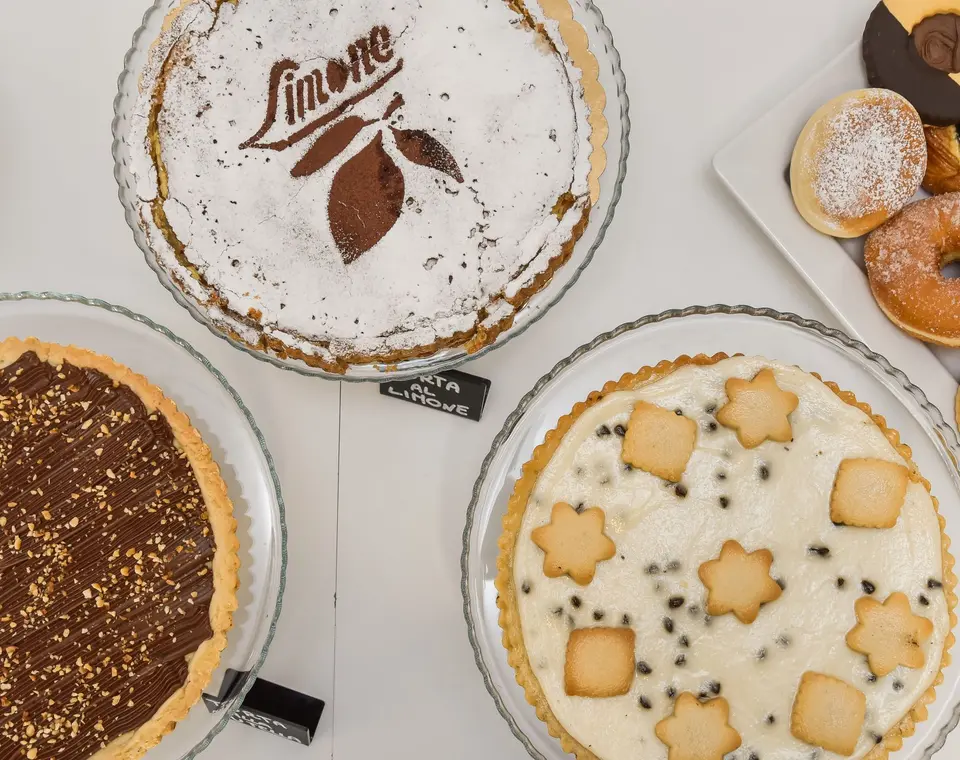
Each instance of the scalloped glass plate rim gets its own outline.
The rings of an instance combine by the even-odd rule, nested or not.
[[[443,350],[429,357],[409,360],[393,365],[373,364],[352,366],[342,375],[311,367],[299,361],[286,361],[252,348],[221,331],[173,284],[157,262],[145,239],[136,210],[127,194],[135,192],[129,183],[130,177],[123,164],[123,138],[120,131],[124,122],[125,86],[129,77],[138,76],[132,65],[154,14],[170,4],[171,0],[155,0],[145,13],[142,22],[124,59],[124,68],[118,80],[118,92],[114,100],[114,117],[112,122],[114,173],[126,221],[133,234],[135,242],[162,285],[191,316],[218,337],[257,359],[297,374],[351,382],[381,382],[404,379],[448,370],[480,357],[512,340],[538,321],[567,294],[590,263],[605,237],[621,198],[630,150],[631,121],[629,114],[629,101],[620,55],[614,43],[614,38],[594,0],[571,0],[593,17],[603,50],[593,50],[598,56],[607,55],[617,89],[616,98],[610,97],[607,104],[619,103],[621,137],[618,147],[620,155],[617,164],[617,174],[611,190],[609,204],[603,219],[588,226],[587,237],[594,228],[596,236],[579,264],[566,271],[572,262],[565,264],[548,284],[517,314],[512,326],[500,334],[494,342],[471,354],[463,346]],[[545,302],[536,300],[551,289],[555,282],[557,290]],[[611,171],[608,165],[605,176]],[[567,279],[562,281],[561,272]]]
[[[222,717],[200,742],[179,760],[192,760],[207,748],[216,736],[225,728],[231,717],[242,704],[243,700],[256,681],[256,677],[264,663],[275,633],[281,611],[286,582],[287,554],[287,530],[285,518],[285,506],[274,461],[262,433],[253,416],[237,392],[222,373],[202,354],[189,343],[150,318],[121,306],[98,299],[68,293],[23,291],[14,293],[0,293],[0,302],[39,301],[55,301],[80,304],[118,314],[149,327],[184,350],[216,379],[233,399],[254,434],[267,464],[277,501],[281,539],[281,553],[280,574],[276,604],[262,649],[254,666],[249,670],[242,686],[230,703],[222,707]]]
[[[940,410],[930,403],[922,389],[913,383],[903,371],[895,367],[883,356],[839,330],[828,327],[820,322],[770,308],[739,305],[714,304],[669,310],[620,325],[580,346],[541,377],[508,417],[491,444],[474,485],[462,535],[461,580],[462,609],[476,665],[501,717],[506,721],[512,733],[535,760],[549,760],[522,730],[517,719],[509,710],[495,684],[479,642],[471,585],[470,566],[476,515],[484,485],[494,461],[503,446],[513,434],[531,406],[551,383],[580,360],[604,344],[629,332],[668,321],[693,316],[728,315],[742,315],[791,324],[845,349],[875,367],[915,399],[939,442],[931,437],[934,446],[941,448],[956,472],[956,477],[960,478],[960,444],[955,431],[945,420]],[[947,737],[960,724],[960,702],[939,728],[933,742],[913,756],[910,760],[929,760],[943,747]],[[960,657],[955,647],[952,652],[954,666]],[[506,656],[502,648],[495,656]],[[895,751],[890,757],[899,757]]]

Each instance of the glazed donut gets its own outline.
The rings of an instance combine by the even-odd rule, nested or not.
[[[796,206],[808,223],[820,232],[840,238],[859,237],[877,228],[904,207],[918,190],[926,170],[927,152],[922,121],[913,106],[901,96],[888,90],[866,89],[847,93],[827,103],[816,112],[800,134],[791,161],[791,188]]]
[[[909,206],[891,221],[870,235],[866,242],[865,255],[868,276],[873,293],[884,313],[896,324],[910,334],[925,341],[947,346],[960,347],[960,279],[945,278],[941,269],[951,261],[960,260],[960,193],[950,193],[917,202]]]
[[[943,193],[960,191],[960,139],[956,126],[947,127],[924,127],[928,149],[928,165],[923,187],[933,194],[938,195]]]

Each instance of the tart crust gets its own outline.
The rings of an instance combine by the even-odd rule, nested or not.
[[[43,361],[54,366],[66,362],[78,368],[97,370],[112,380],[133,390],[150,412],[159,412],[170,426],[175,438],[187,456],[201,490],[216,544],[213,562],[213,595],[210,602],[209,615],[213,636],[202,643],[190,661],[186,682],[165,702],[149,720],[134,731],[121,735],[91,756],[90,760],[133,760],[142,756],[175,728],[197,702],[219,664],[237,605],[239,550],[233,507],[219,469],[209,449],[186,415],[149,380],[106,356],[81,348],[43,342],[35,338],[8,338],[0,343],[0,370],[17,361],[24,353],[33,352]]]
[[[550,734],[559,740],[564,751],[574,754],[578,760],[603,760],[568,733],[552,711],[529,661],[523,639],[513,569],[514,550],[528,501],[541,473],[550,461],[562,440],[582,413],[612,393],[633,389],[660,380],[682,367],[690,365],[708,366],[730,358],[725,352],[712,355],[682,356],[673,361],[665,360],[653,367],[644,367],[637,372],[624,374],[619,381],[608,381],[601,390],[590,393],[586,400],[575,404],[571,412],[559,420],[555,428],[549,431],[528,462],[523,465],[521,477],[516,483],[503,519],[503,532],[499,539],[498,572],[495,582],[498,593],[499,621],[509,664],[514,668],[517,682],[524,690],[527,701],[533,706],[539,719],[545,723]],[[873,750],[863,760],[887,760],[889,753],[901,749],[904,738],[914,735],[916,724],[928,719],[928,707],[936,698],[935,689],[943,680],[943,669],[951,663],[950,650],[955,642],[954,629],[957,623],[957,578],[953,570],[955,561],[949,550],[951,541],[945,532],[945,521],[938,508],[938,501],[931,491],[930,483],[920,475],[909,446],[901,442],[899,432],[887,426],[885,418],[874,413],[868,404],[858,401],[855,395],[822,378],[817,373],[809,373],[823,383],[843,401],[867,414],[908,464],[911,480],[921,484],[929,491],[940,525],[944,591],[946,597],[951,629],[945,640],[940,669],[931,686]]]
[[[607,166],[605,144],[609,134],[609,123],[604,112],[608,97],[601,83],[599,62],[590,49],[586,30],[574,19],[570,0],[500,0],[518,13],[527,25],[549,40],[545,29],[535,21],[526,6],[530,2],[538,3],[546,16],[556,22],[572,63],[581,73],[581,84],[591,130],[588,183],[590,199],[560,250],[533,281],[513,296],[502,299],[512,307],[511,313],[494,323],[485,326],[486,306],[478,310],[473,328],[440,338],[430,344],[376,353],[350,351],[328,358],[319,354],[307,353],[263,332],[260,313],[242,314],[230,308],[228,301],[202,275],[186,254],[187,246],[178,238],[167,217],[164,206],[169,194],[167,169],[163,158],[159,124],[169,70],[178,62],[178,40],[164,54],[160,71],[152,82],[141,82],[141,89],[149,84],[151,105],[146,136],[148,154],[156,173],[156,197],[139,213],[141,227],[147,232],[153,224],[160,233],[161,243],[170,247],[179,263],[207,292],[208,298],[197,305],[206,310],[217,309],[234,321],[258,332],[257,340],[252,342],[239,333],[228,321],[210,317],[231,340],[253,351],[270,354],[284,360],[293,359],[334,374],[345,374],[351,365],[382,364],[391,369],[400,362],[430,356],[444,349],[462,347],[470,355],[495,342],[500,334],[511,328],[519,310],[552,280],[553,276],[569,259],[588,225],[591,210],[600,198],[600,178]],[[208,0],[182,0],[181,4],[171,11],[164,23],[164,32],[153,45],[154,52],[159,50],[176,18],[194,3]],[[190,292],[177,272],[162,267],[184,296]],[[328,349],[331,342],[296,336],[322,349]],[[224,5],[236,5],[244,0],[214,0],[215,13]],[[497,303],[492,298],[488,307]]]

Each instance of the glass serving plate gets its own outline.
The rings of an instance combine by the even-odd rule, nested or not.
[[[506,421],[484,461],[467,514],[461,563],[464,612],[476,663],[501,715],[532,757],[542,760],[570,760],[525,699],[502,645],[494,585],[501,520],[521,468],[559,418],[590,393],[627,372],[683,355],[724,353],[760,355],[798,365],[837,383],[882,414],[912,448],[914,459],[938,498],[949,531],[960,530],[960,446],[955,433],[921,390],[887,360],[841,332],[791,314],[742,306],[709,306],[670,311],[620,326],[574,351],[536,384]],[[944,670],[945,679],[930,710],[930,716],[895,756],[899,760],[930,760],[960,719],[960,663],[954,653],[954,663]]]
[[[589,226],[575,246],[569,261],[556,272],[551,281],[518,312],[512,326],[501,333],[493,343],[472,354],[461,347],[442,350],[428,357],[413,359],[390,365],[376,364],[351,365],[343,376],[310,366],[297,359],[284,359],[255,350],[233,338],[213,322],[202,307],[178,288],[157,261],[146,240],[136,208],[136,184],[130,168],[132,150],[130,128],[141,73],[151,45],[168,13],[183,0],[157,0],[144,17],[143,25],[136,33],[119,80],[119,91],[114,104],[113,141],[114,171],[127,222],[148,264],[179,304],[213,333],[256,358],[295,372],[338,380],[379,382],[439,372],[485,354],[517,336],[539,319],[573,286],[603,240],[620,198],[627,165],[630,132],[629,103],[619,54],[599,9],[592,0],[571,0],[575,17],[587,31],[590,48],[599,61],[601,82],[608,97],[604,111],[610,130],[606,145],[608,164],[601,178],[601,198],[591,211]]]
[[[286,530],[282,495],[273,460],[254,418],[224,376],[187,342],[145,317],[118,306],[80,296],[51,293],[0,294],[0,339],[13,336],[81,346],[107,355],[147,376],[186,412],[212,450],[228,488],[237,519],[241,563],[239,605],[223,656],[207,692],[217,696],[227,668],[246,674],[243,680],[230,686],[229,699],[213,714],[200,702],[178,726],[147,754],[148,760],[189,760],[206,748],[240,706],[266,656],[280,612],[286,573]]]

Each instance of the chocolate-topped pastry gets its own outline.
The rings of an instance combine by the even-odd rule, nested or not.
[[[874,10],[867,23],[863,39],[863,54],[870,86],[893,90],[907,98],[917,109],[926,125],[947,126],[960,122],[960,3],[955,0],[882,0]]]
[[[111,359],[71,347],[11,339],[0,343],[0,759],[46,760],[131,759],[141,756],[184,718],[217,667],[236,605],[237,543],[231,505],[215,462],[188,419],[159,389]]]

